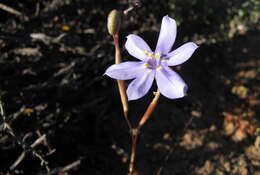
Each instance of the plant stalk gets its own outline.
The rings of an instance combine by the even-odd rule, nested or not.
[[[124,116],[127,122],[129,129],[132,129],[132,126],[130,120],[129,122],[128,113],[129,109],[128,105],[128,101],[126,93],[126,86],[124,80],[117,80],[117,82],[119,90],[122,106],[123,108]],[[121,52],[119,44],[119,37],[118,33],[114,35],[113,36],[114,43],[115,49],[115,64],[118,64],[122,62]]]
[[[149,105],[146,111],[140,121],[138,125],[138,127],[140,130],[149,118],[153,112],[156,107],[157,106],[160,95],[160,93],[158,89],[156,93],[155,91],[155,95],[152,101]]]
[[[133,130],[132,128],[131,135],[132,141],[131,150],[131,154],[129,166],[129,175],[133,175],[133,174],[135,171],[135,166],[136,154],[137,142],[139,134],[139,130],[138,128],[134,128]]]
[[[155,95],[153,99],[149,105],[146,111],[140,121],[137,128],[132,129],[131,132],[132,143],[131,148],[131,154],[129,166],[129,175],[133,175],[135,171],[136,152],[137,148],[137,142],[139,134],[141,130],[141,129],[149,118],[153,112],[155,108],[157,105],[160,95],[160,93],[158,89],[156,93],[155,91]]]

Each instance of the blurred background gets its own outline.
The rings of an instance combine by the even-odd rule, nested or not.
[[[25,0],[21,1],[9,0],[0,0],[0,95],[5,113],[0,119],[0,175],[22,174],[27,175],[48,175],[52,174],[67,175],[77,175],[126,174],[130,152],[130,141],[128,129],[122,113],[119,95],[115,81],[103,75],[107,67],[114,63],[114,50],[112,38],[108,35],[106,25],[108,13],[114,9],[126,10],[133,2],[129,0]],[[260,175],[260,138],[259,134],[260,96],[260,0],[166,0],[162,1],[152,0],[143,0],[140,8],[134,10],[124,19],[121,31],[122,54],[124,60],[134,60],[123,47],[127,35],[132,33],[137,34],[146,40],[151,47],[155,46],[159,33],[162,17],[168,15],[177,21],[177,38],[173,49],[190,40],[200,45],[189,61],[172,69],[179,73],[189,86],[188,96],[182,99],[172,100],[161,97],[155,112],[142,130],[138,146],[137,167],[142,175]],[[149,95],[137,101],[130,102],[130,119],[135,123],[140,119],[152,97],[151,90]],[[15,137],[3,126],[4,121],[11,127]],[[33,145],[39,138],[41,142]]]

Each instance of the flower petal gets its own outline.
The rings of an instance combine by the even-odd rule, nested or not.
[[[158,87],[161,93],[168,98],[173,99],[184,97],[186,95],[187,87],[187,86],[183,80],[176,72],[172,71],[169,67],[165,66],[166,67],[162,67],[162,69],[157,70],[155,76],[157,84]]]
[[[167,16],[164,16],[162,20],[162,22],[159,36],[157,44],[155,51],[155,53],[158,53],[162,55],[164,54],[168,54],[168,53],[172,47],[173,44],[175,40],[176,36],[177,29],[176,28],[176,24],[175,20]]]
[[[144,96],[148,92],[152,85],[154,79],[155,73],[155,71],[151,71],[145,70],[145,72],[143,72],[143,75],[139,76],[134,80],[130,83],[127,89],[127,94],[129,102],[131,100],[135,100],[140,98]]]
[[[169,59],[167,62],[167,63],[169,66],[173,66],[181,64],[189,59],[194,52],[198,47],[195,43],[191,42],[189,42],[182,45],[182,46],[173,51],[166,56],[170,58]]]
[[[146,56],[144,51],[148,51],[151,52],[151,50],[150,48],[144,40],[140,37],[136,35],[132,34],[127,36],[127,40],[125,46],[129,54],[136,58],[137,58],[144,61],[147,60],[147,56]]]
[[[135,78],[138,76],[142,75],[144,71],[147,71],[145,67],[142,65],[145,63],[138,61],[139,62],[129,61],[128,62],[124,62],[119,64],[115,64],[111,66],[106,70],[105,74],[112,78],[120,80],[127,80]]]

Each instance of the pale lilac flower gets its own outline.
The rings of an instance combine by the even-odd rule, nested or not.
[[[184,97],[186,94],[187,86],[181,77],[177,73],[172,70],[167,66],[175,66],[181,64],[190,58],[193,53],[198,47],[195,43],[191,42],[186,43],[170,53],[170,49],[171,49],[176,37],[176,24],[175,20],[165,15],[162,20],[161,28],[158,40],[155,51],[153,53],[150,48],[144,40],[138,36],[133,34],[127,36],[127,40],[125,46],[129,54],[141,61],[130,61],[112,65],[106,70],[105,74],[115,79],[121,80],[125,80],[134,79],[128,86],[127,91],[128,100],[135,100],[140,98],[144,96],[148,92],[152,85],[154,79],[155,79],[160,92],[168,98],[173,99]]]

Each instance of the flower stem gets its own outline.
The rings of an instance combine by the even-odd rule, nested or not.
[[[136,158],[137,142],[139,134],[141,130],[141,129],[146,122],[149,118],[153,112],[155,108],[157,105],[160,95],[160,93],[158,89],[156,93],[155,91],[155,95],[153,99],[149,105],[146,111],[140,121],[138,125],[138,127],[132,129],[131,132],[132,145],[131,146],[131,154],[129,166],[129,175],[133,175],[135,171],[135,162]]]
[[[119,41],[119,37],[118,33],[114,35],[113,36],[114,43],[115,49],[115,63],[118,64],[122,62],[121,51],[120,50]]]
[[[124,115],[125,119],[127,122],[129,129],[133,128],[132,127],[130,120],[129,122],[128,113],[129,109],[128,105],[128,101],[126,93],[126,86],[124,81],[122,80],[117,80],[117,82],[119,90],[121,101],[123,108]],[[119,44],[119,37],[118,33],[114,35],[113,36],[114,43],[115,49],[115,63],[117,64],[121,63],[122,60],[120,47]]]
[[[140,121],[138,125],[138,128],[140,128],[140,130],[149,118],[153,112],[155,108],[157,105],[160,95],[160,93],[158,89],[156,93],[155,91],[155,95],[152,101],[149,105],[146,111]]]
[[[139,128],[134,128],[133,130],[132,128],[131,135],[132,141],[131,150],[131,154],[129,166],[129,175],[133,175],[133,174],[135,171],[135,165],[136,155],[137,141],[139,134]]]

